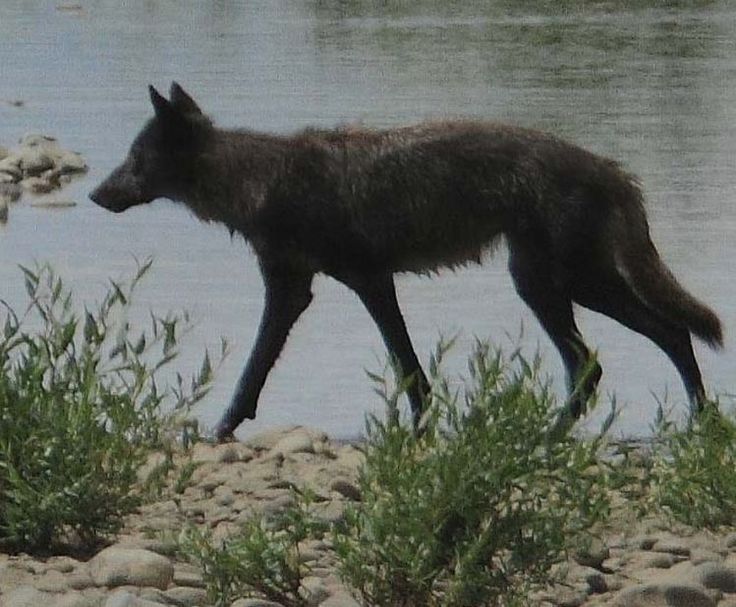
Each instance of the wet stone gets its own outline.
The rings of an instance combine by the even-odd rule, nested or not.
[[[173,583],[177,586],[184,586],[198,588],[204,588],[205,584],[203,580],[202,575],[199,569],[193,565],[176,563],[174,570]]]
[[[689,557],[691,553],[691,548],[683,542],[676,540],[659,540],[652,546],[652,550],[656,552],[668,553],[673,555]]]
[[[25,176],[36,176],[54,167],[54,161],[44,150],[33,148],[24,148],[19,155],[20,161],[19,166]]]
[[[692,585],[672,583],[668,584],[644,584],[626,588],[619,593],[614,603],[615,607],[715,607],[716,603],[703,588]]]
[[[208,603],[208,598],[206,590],[202,588],[184,587],[174,587],[167,590],[164,595],[168,602],[185,607],[196,607],[200,605],[204,605]]]
[[[596,569],[600,569],[604,561],[610,557],[610,549],[601,541],[594,538],[587,547],[579,549],[574,553],[573,558],[578,564]]]
[[[736,567],[716,562],[705,562],[695,567],[693,574],[695,581],[707,588],[716,589],[728,593],[736,593]]]
[[[330,485],[330,489],[353,501],[361,501],[361,492],[357,485],[347,479],[337,478]]]
[[[0,160],[0,173],[11,175],[14,181],[19,181],[22,177],[23,173],[20,167],[20,159],[14,156],[10,156]]]

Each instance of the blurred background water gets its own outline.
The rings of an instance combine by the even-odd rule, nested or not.
[[[156,263],[137,300],[140,310],[188,309],[198,324],[185,341],[179,367],[186,372],[197,368],[205,345],[216,350],[223,335],[232,347],[211,393],[196,411],[205,424],[214,424],[227,402],[253,340],[261,312],[263,289],[252,251],[223,228],[194,221],[186,210],[165,200],[115,216],[95,207],[85,195],[122,158],[136,132],[151,114],[146,87],[150,82],[166,92],[172,78],[181,83],[220,126],[287,132],[311,125],[326,127],[347,122],[382,127],[441,117],[468,116],[514,123],[550,131],[622,163],[642,178],[654,237],[662,256],[683,283],[720,313],[726,329],[727,349],[717,354],[696,345],[707,384],[715,394],[733,392],[736,361],[730,330],[736,323],[736,210],[736,5],[725,1],[444,1],[382,2],[366,0],[257,1],[193,0],[44,2],[5,0],[0,5],[0,144],[11,148],[25,132],[42,132],[58,138],[63,146],[83,153],[91,172],[52,197],[77,202],[77,207],[54,211],[30,206],[28,197],[11,208],[9,222],[0,228],[0,297],[21,309],[26,298],[18,264],[51,261],[84,301],[100,300],[108,278],[131,274],[135,257],[153,256]],[[378,332],[354,295],[327,278],[315,282],[315,301],[297,325],[262,394],[258,420],[240,429],[241,437],[276,424],[302,423],[317,426],[340,438],[361,432],[365,412],[382,409],[364,370],[381,370],[386,356]],[[539,349],[559,394],[565,391],[558,354],[513,290],[502,249],[484,266],[443,273],[439,278],[398,277],[399,296],[417,351],[425,362],[440,335],[459,337],[446,366],[451,377],[460,377],[475,338],[490,339],[509,350],[519,341],[529,357]],[[647,434],[661,398],[682,415],[688,408],[679,378],[665,355],[643,338],[598,315],[580,309],[578,322],[590,345],[598,349],[604,372],[601,409],[585,422],[592,429],[600,422],[612,393],[624,408],[616,429],[625,436]]]

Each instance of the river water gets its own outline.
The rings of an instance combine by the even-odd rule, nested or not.
[[[155,266],[137,299],[143,310],[189,309],[198,325],[186,339],[179,365],[185,371],[196,368],[205,345],[217,350],[220,336],[228,338],[232,352],[218,373],[216,384],[197,412],[205,424],[213,424],[226,403],[253,340],[261,311],[263,290],[252,252],[220,227],[198,223],[184,209],[163,201],[116,216],[95,207],[85,195],[123,156],[134,134],[151,114],[146,87],[151,82],[165,92],[172,78],[184,85],[219,125],[285,132],[312,125],[324,127],[347,122],[384,127],[446,116],[468,116],[499,120],[552,131],[598,153],[616,158],[640,176],[646,193],[653,236],[664,259],[685,285],[719,312],[726,328],[726,350],[715,353],[696,345],[706,382],[713,393],[733,392],[736,361],[730,330],[736,323],[736,125],[736,9],[732,1],[527,1],[379,3],[367,0],[256,1],[248,2],[159,0],[134,2],[3,0],[0,11],[0,144],[10,147],[27,131],[56,135],[64,147],[82,152],[91,172],[54,196],[79,203],[76,207],[53,211],[32,206],[27,198],[11,208],[9,222],[0,229],[0,296],[19,308],[26,297],[17,265],[49,260],[85,301],[100,299],[108,278],[130,274],[136,257],[154,256]],[[381,370],[385,356],[379,334],[353,294],[324,277],[315,283],[315,302],[298,324],[262,395],[258,420],[241,429],[242,436],[276,424],[308,423],[343,438],[362,431],[365,412],[382,410],[364,370]],[[539,349],[559,394],[565,387],[558,354],[513,290],[503,249],[484,265],[429,278],[399,277],[399,297],[420,358],[426,362],[439,336],[459,336],[446,368],[452,377],[461,376],[475,337],[490,339],[510,351],[518,341],[530,357]],[[623,408],[617,427],[622,434],[646,434],[662,398],[679,414],[686,410],[684,390],[672,365],[654,345],[605,318],[580,309],[578,324],[603,364],[602,408],[585,422],[595,428],[612,394]]]

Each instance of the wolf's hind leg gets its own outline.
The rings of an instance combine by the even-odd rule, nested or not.
[[[351,277],[342,281],[357,294],[380,330],[384,342],[390,354],[399,365],[401,376],[409,380],[407,394],[411,406],[415,428],[419,424],[429,390],[429,383],[422,369],[410,339],[397,299],[392,275],[381,275],[372,277]]]
[[[686,327],[672,322],[644,303],[621,276],[616,273],[596,276],[596,283],[583,285],[574,295],[575,300],[586,307],[606,315],[627,327],[647,337],[663,350],[675,365],[681,377],[692,405],[698,409],[702,408],[706,400],[701,374],[693,351],[690,333]]]
[[[549,256],[532,250],[509,239],[510,260],[509,267],[518,293],[533,312],[557,348],[561,356],[566,370],[569,393],[569,413],[574,420],[586,412],[586,405],[596,388],[602,373],[601,367],[592,355],[585,343],[575,323],[571,299],[562,286],[556,283]]]

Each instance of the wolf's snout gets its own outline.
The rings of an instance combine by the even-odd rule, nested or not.
[[[119,207],[123,206],[115,203],[115,197],[111,195],[108,187],[107,189],[105,183],[102,183],[91,192],[90,192],[89,197],[94,203],[101,207],[114,212],[120,212],[125,209]]]
[[[102,197],[100,193],[100,187],[98,187],[89,193],[89,198],[96,204],[100,206],[103,206],[102,199]]]
[[[89,198],[97,205],[116,213],[122,212],[132,206],[146,202],[140,191],[140,187],[130,173],[123,166],[116,169],[89,194]]]

